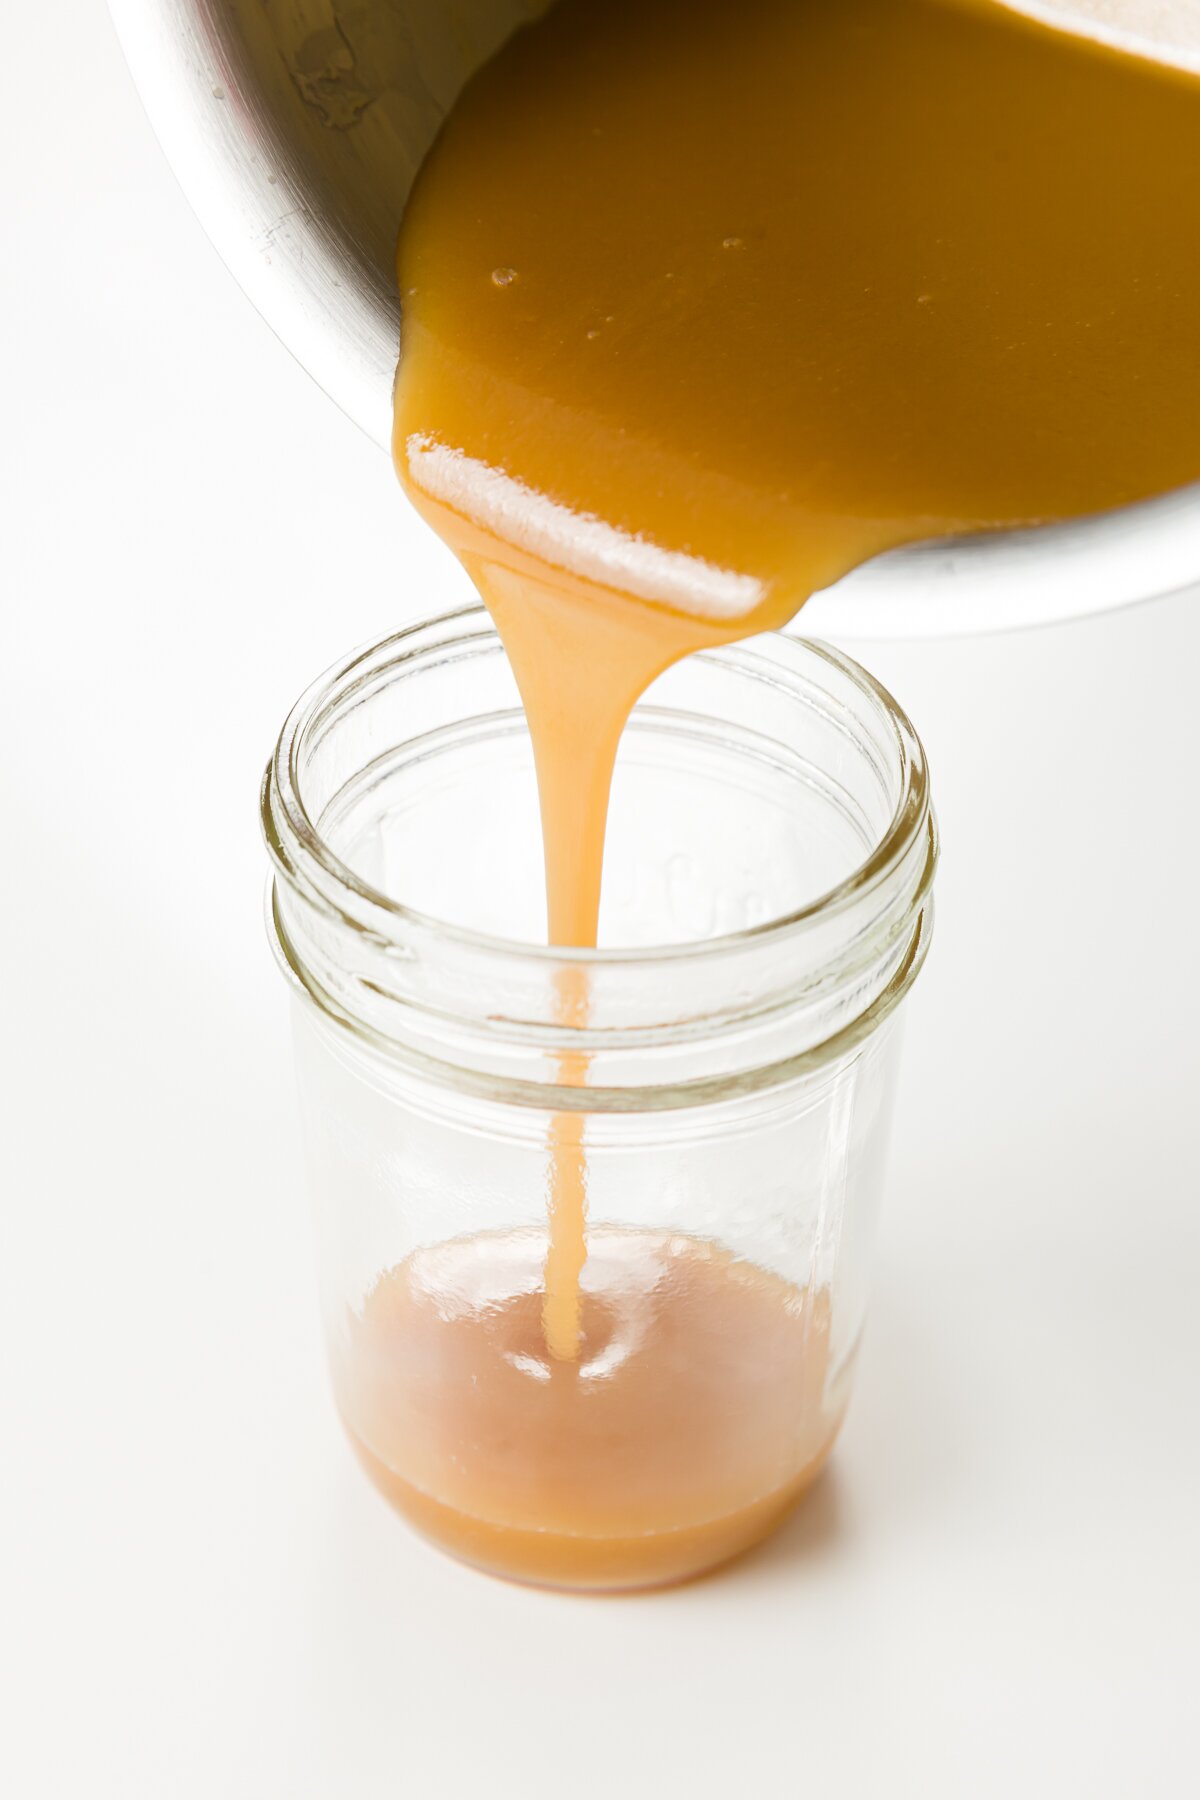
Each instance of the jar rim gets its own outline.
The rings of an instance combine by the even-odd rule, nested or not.
[[[337,913],[343,923],[381,938],[413,931],[529,970],[570,965],[618,971],[668,963],[707,963],[751,947],[793,940],[852,906],[882,884],[908,859],[918,838],[932,831],[928,771],[922,744],[908,716],[887,689],[863,667],[827,643],[775,632],[744,643],[770,642],[774,657],[815,655],[853,685],[889,725],[900,767],[896,802],[890,818],[860,862],[840,882],[791,911],[737,930],[702,939],[631,948],[558,946],[508,938],[446,921],[408,905],[365,881],[335,853],[308,812],[302,790],[300,760],[307,742],[332,707],[396,662],[429,649],[438,638],[460,642],[471,636],[499,639],[483,604],[469,603],[408,625],[352,651],[311,682],[290,710],[265,771],[260,790],[260,821],[276,874],[320,894],[323,905]],[[696,659],[727,661],[746,646],[738,643],[697,652]]]

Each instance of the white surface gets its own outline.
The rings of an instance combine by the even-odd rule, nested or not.
[[[1013,9],[1061,28],[1076,31],[1119,49],[1174,63],[1185,68],[1200,68],[1200,0],[1006,0]]]
[[[142,1800],[667,1796],[1159,1797],[1195,1791],[1197,1762],[1200,1277],[1196,906],[1199,595],[1032,635],[868,651],[927,738],[946,843],[934,950],[912,1005],[902,1111],[862,1380],[832,1476],[778,1542],[725,1577],[664,1597],[593,1603],[509,1589],[446,1563],[407,1534],[351,1466],[326,1397],[297,1150],[285,1000],[263,937],[255,786],[277,725],[301,685],[342,650],[457,586],[443,559],[403,516],[385,461],[294,369],[217,263],[163,167],[98,7],[67,0],[10,19],[1,137],[4,580],[0,669],[4,1004],[0,1016],[0,1297],[2,1792]]]

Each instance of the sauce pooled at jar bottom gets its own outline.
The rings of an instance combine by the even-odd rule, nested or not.
[[[583,1278],[579,1354],[569,1363],[548,1355],[541,1320],[546,1233],[533,1229],[463,1238],[418,1252],[380,1278],[359,1313],[348,1315],[334,1351],[334,1392],[354,1446],[374,1482],[405,1517],[438,1545],[498,1575],[555,1585],[618,1589],[682,1580],[738,1554],[766,1535],[798,1499],[820,1469],[841,1421],[830,1370],[829,1294],[805,1292],[701,1239],[605,1227],[590,1234]]]

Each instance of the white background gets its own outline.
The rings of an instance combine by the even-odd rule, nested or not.
[[[161,160],[97,0],[8,9],[0,132],[3,561],[0,660],[0,1324],[2,1383],[0,1786],[7,1795],[100,1796],[589,1800],[602,1796],[1172,1796],[1195,1790],[1200,1593],[1200,1236],[1197,684],[1200,594],[1020,637],[858,649],[909,708],[929,747],[945,841],[935,948],[912,1005],[894,1168],[860,1388],[832,1474],[777,1542],[721,1578],[664,1596],[591,1602],[506,1588],[442,1560],[406,1533],[350,1464],[325,1394],[283,996],[262,932],[256,784],[279,721],[299,689],[340,652],[457,591],[456,575],[405,514],[386,462],[306,380],[224,274]]]

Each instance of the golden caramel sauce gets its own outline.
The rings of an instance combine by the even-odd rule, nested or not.
[[[503,636],[529,720],[541,800],[551,943],[595,944],[609,785],[621,730],[639,694],[680,656],[787,622],[810,594],[882,550],[920,539],[1057,520],[1114,507],[1200,478],[1200,85],[1195,78],[1070,37],[981,0],[561,0],[484,66],[454,106],[412,193],[397,252],[403,316],[393,447],[405,491],[469,569]],[[546,1346],[548,1388],[504,1387],[502,1324],[446,1325],[437,1391],[420,1418],[383,1382],[360,1436],[413,1512],[417,1492],[450,1510],[471,1556],[489,1557],[460,1521],[488,1517],[497,1530],[544,1529],[557,1544],[580,1526],[627,1544],[632,1515],[617,1495],[565,1469],[567,1448],[589,1472],[582,1379],[589,1337],[586,1133],[581,1114],[562,1114],[550,1132],[551,1196],[545,1270],[519,1314],[530,1356]],[[761,1474],[775,1442],[750,1400],[795,1317],[816,1306],[763,1271],[697,1254],[684,1268],[673,1372],[694,1362],[696,1382],[670,1400],[644,1348],[638,1385],[612,1388],[604,1428],[654,1451],[671,1405],[686,1411],[677,1478],[665,1469],[651,1531],[743,1510],[802,1481],[825,1441],[805,1426],[773,1489]],[[527,1502],[506,1511],[483,1464],[457,1487],[445,1477],[443,1433],[457,1431],[478,1392],[454,1397],[469,1362],[520,1450]],[[746,1403],[745,1483],[717,1502],[717,1469],[693,1454],[717,1387],[695,1307],[721,1333],[734,1316],[756,1350],[732,1364],[720,1404]],[[395,1341],[442,1332],[416,1305],[412,1269],[396,1272],[368,1302],[361,1324],[376,1359],[384,1312]],[[576,968],[562,988],[562,1022],[587,1023],[586,977]],[[586,1086],[585,1057],[562,1062],[562,1082]]]

